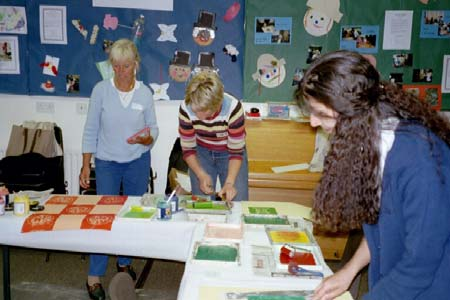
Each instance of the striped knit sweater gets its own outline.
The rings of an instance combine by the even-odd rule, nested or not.
[[[230,159],[242,159],[245,146],[245,136],[246,136],[244,123],[245,121],[243,108],[241,102],[234,98],[230,97],[225,94],[220,112],[214,118],[206,120],[199,120],[189,106],[187,106],[183,100],[179,110],[179,128],[180,140],[183,152],[183,157],[185,158],[196,153],[196,149],[197,145],[215,151],[228,151],[230,154]]]

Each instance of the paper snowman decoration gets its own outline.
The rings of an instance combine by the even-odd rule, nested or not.
[[[259,82],[262,85],[268,88],[273,88],[279,86],[284,80],[286,76],[285,62],[284,58],[278,59],[274,56],[270,54],[262,54],[257,61],[257,71],[251,76],[254,80]]]
[[[215,31],[218,29],[215,25],[215,19],[216,15],[213,13],[201,10],[198,17],[198,21],[194,23],[192,34],[195,43],[201,46],[208,46],[214,41],[215,37]]]
[[[327,34],[331,29],[333,25],[333,21],[338,23],[342,17],[342,13],[339,12],[340,0],[308,0],[306,4],[309,8],[306,12],[303,21],[305,29],[310,35],[317,36],[321,36]]]
[[[170,62],[169,67],[169,75],[174,81],[179,82],[186,82],[188,79],[191,73],[191,66],[189,65],[191,53],[188,51],[175,51],[174,59]]]

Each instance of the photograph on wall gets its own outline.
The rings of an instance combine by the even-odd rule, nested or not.
[[[402,83],[403,81],[403,73],[390,73],[389,78],[390,82],[395,83]]]
[[[27,20],[26,16],[25,7],[13,6],[0,6],[0,33],[17,34],[27,34]]]
[[[417,96],[420,100],[424,101],[430,104],[432,108],[436,110],[440,110],[442,106],[442,98],[441,89],[440,85],[403,85],[403,89],[408,92],[412,93]]]
[[[70,74],[66,76],[66,92],[69,93],[79,93],[80,89],[80,84],[79,86],[80,80],[80,75],[72,74]]]
[[[315,60],[320,57],[322,49],[322,46],[310,45],[308,49],[308,56],[306,60],[306,63],[309,64],[313,62]]]
[[[398,54],[394,54],[393,57],[393,65],[395,68],[410,67],[412,66],[413,62],[413,54],[411,53],[402,53]]]
[[[422,12],[420,34],[420,38],[450,38],[450,10],[424,10]]]
[[[18,44],[18,40],[17,36],[0,36],[0,74],[20,74],[20,64]]]
[[[286,44],[291,44],[292,24],[292,17],[255,17],[255,41],[254,41],[256,45],[265,45]]]
[[[346,25],[341,27],[340,45],[340,49],[342,49],[359,52],[360,53],[378,53],[378,48],[379,26],[352,25]]]
[[[433,73],[432,69],[413,69],[413,73],[412,82],[432,82],[433,74]]]

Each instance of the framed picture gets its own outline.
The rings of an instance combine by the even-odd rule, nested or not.
[[[18,40],[17,36],[8,36],[2,35],[0,38],[0,74],[20,74],[20,64],[18,44]]]
[[[270,103],[269,101],[268,105],[267,118],[280,119],[288,119],[290,118],[289,111],[289,104],[285,103]]]
[[[420,100],[424,101],[431,105],[432,108],[436,110],[440,110],[442,105],[442,101],[441,86],[439,85],[403,85],[403,89],[408,92],[412,93],[417,96]]]

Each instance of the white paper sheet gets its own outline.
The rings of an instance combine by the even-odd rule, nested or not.
[[[383,41],[383,50],[410,50],[412,29],[413,11],[399,10],[389,10],[385,12],[385,19]]]
[[[93,0],[92,3],[93,6],[105,7],[126,8],[130,8],[150,10],[173,11],[173,0]]]
[[[20,74],[20,66],[18,36],[13,36],[5,35],[0,37],[0,74]]]
[[[444,55],[443,64],[442,82],[441,87],[441,92],[444,93],[450,93],[450,55]]]
[[[66,6],[52,6],[40,5],[40,38],[42,44],[67,44],[67,21]]]

